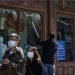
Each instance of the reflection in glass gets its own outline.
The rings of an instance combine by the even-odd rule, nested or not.
[[[73,27],[74,23],[73,20],[74,22],[73,18],[71,18],[63,16],[57,16],[57,40],[61,41],[59,40],[61,40],[65,42],[65,49],[66,53],[65,57],[66,55],[65,60],[70,61],[68,60],[73,60],[72,53],[72,44],[73,40],[72,42],[73,34]]]
[[[0,36],[3,36],[4,40],[4,42],[6,45],[9,38],[9,34],[13,32],[17,32],[16,33],[18,32],[20,34],[21,44],[21,45],[24,50],[29,47],[34,45],[35,47],[36,45],[36,40],[37,36],[33,26],[32,23],[33,21],[33,25],[34,24],[38,34],[39,34],[40,38],[44,37],[42,36],[43,32],[43,27],[41,15],[39,13],[31,12],[31,13],[28,11],[19,11],[19,12],[15,10],[9,9],[0,8]],[[31,17],[31,21],[30,18],[29,17]]]
[[[15,28],[15,24],[17,16],[16,11],[8,9],[2,9],[4,8],[0,9],[0,29],[7,29],[9,33],[11,32],[15,32],[16,31]]]
[[[32,20],[38,33],[42,39],[42,35],[41,37],[42,33],[42,28],[43,28],[41,24],[43,24],[41,22],[41,18],[40,14],[35,13],[21,12],[21,18],[23,19],[24,23],[24,29],[23,27],[24,30],[20,32],[21,40],[22,46],[28,45],[32,45],[36,46],[36,40],[37,36],[31,21],[29,17],[31,17]]]
[[[17,12],[14,10],[8,9],[0,8],[0,36],[3,36],[4,40],[4,43],[7,44],[9,34],[13,32],[17,32],[16,28],[17,16]]]

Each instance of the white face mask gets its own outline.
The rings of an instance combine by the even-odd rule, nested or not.
[[[16,42],[11,40],[9,41],[8,42],[8,46],[9,48],[16,47]]]
[[[32,52],[28,52],[27,54],[28,58],[33,59],[34,55],[34,53]]]

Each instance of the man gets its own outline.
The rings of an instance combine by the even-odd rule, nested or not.
[[[55,35],[54,34],[52,31],[49,35],[48,39],[44,41],[41,41],[39,37],[37,40],[37,44],[41,46],[42,46],[42,61],[44,65],[44,70],[43,75],[55,75],[54,70],[54,56],[57,50],[57,44],[54,40]]]

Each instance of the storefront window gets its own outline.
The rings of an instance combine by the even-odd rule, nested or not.
[[[72,52],[73,48],[72,50],[73,47],[72,46],[73,40],[72,42],[73,38],[73,24],[74,26],[73,18],[71,18],[64,16],[58,16],[57,19],[57,40],[59,41],[63,41],[64,43],[64,47],[62,43],[62,48],[60,52],[60,49],[57,53],[60,59],[61,56],[61,60],[69,61],[73,60]],[[60,54],[61,54],[61,55],[60,56]],[[59,59],[58,58],[58,60],[59,60]]]
[[[29,47],[32,46],[36,46],[37,44],[36,43],[38,34],[42,39],[43,35],[42,37],[43,32],[43,28],[41,15],[37,13],[33,12],[32,13],[26,12],[21,12],[20,15],[20,19],[23,21],[20,23],[24,25],[21,30],[21,27],[20,29],[21,43],[22,48],[25,50]]]
[[[8,9],[0,8],[0,37],[1,35],[4,39],[4,42],[6,45],[9,37],[9,34],[13,32],[17,32],[16,28],[17,16],[17,12],[14,10]]]
[[[41,40],[43,38],[42,33],[43,35],[43,26],[42,17],[38,11],[38,13],[34,11],[23,11],[21,10],[17,11],[12,9],[8,9],[0,8],[0,36],[3,36],[4,40],[4,42],[6,45],[9,39],[9,34],[13,32],[15,32],[19,34],[20,35],[21,45],[21,46],[24,50],[25,51],[28,47],[32,46],[36,46],[37,44],[36,45],[37,37],[38,36],[40,36]]]
[[[56,5],[59,5],[63,7],[75,8],[75,0],[55,0]]]

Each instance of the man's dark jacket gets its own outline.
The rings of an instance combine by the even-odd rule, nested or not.
[[[42,46],[42,59],[43,63],[48,64],[54,64],[54,56],[56,52],[57,48],[57,43],[53,40],[49,40],[49,39],[45,41],[40,41],[39,37],[37,40],[37,44],[41,46]]]

